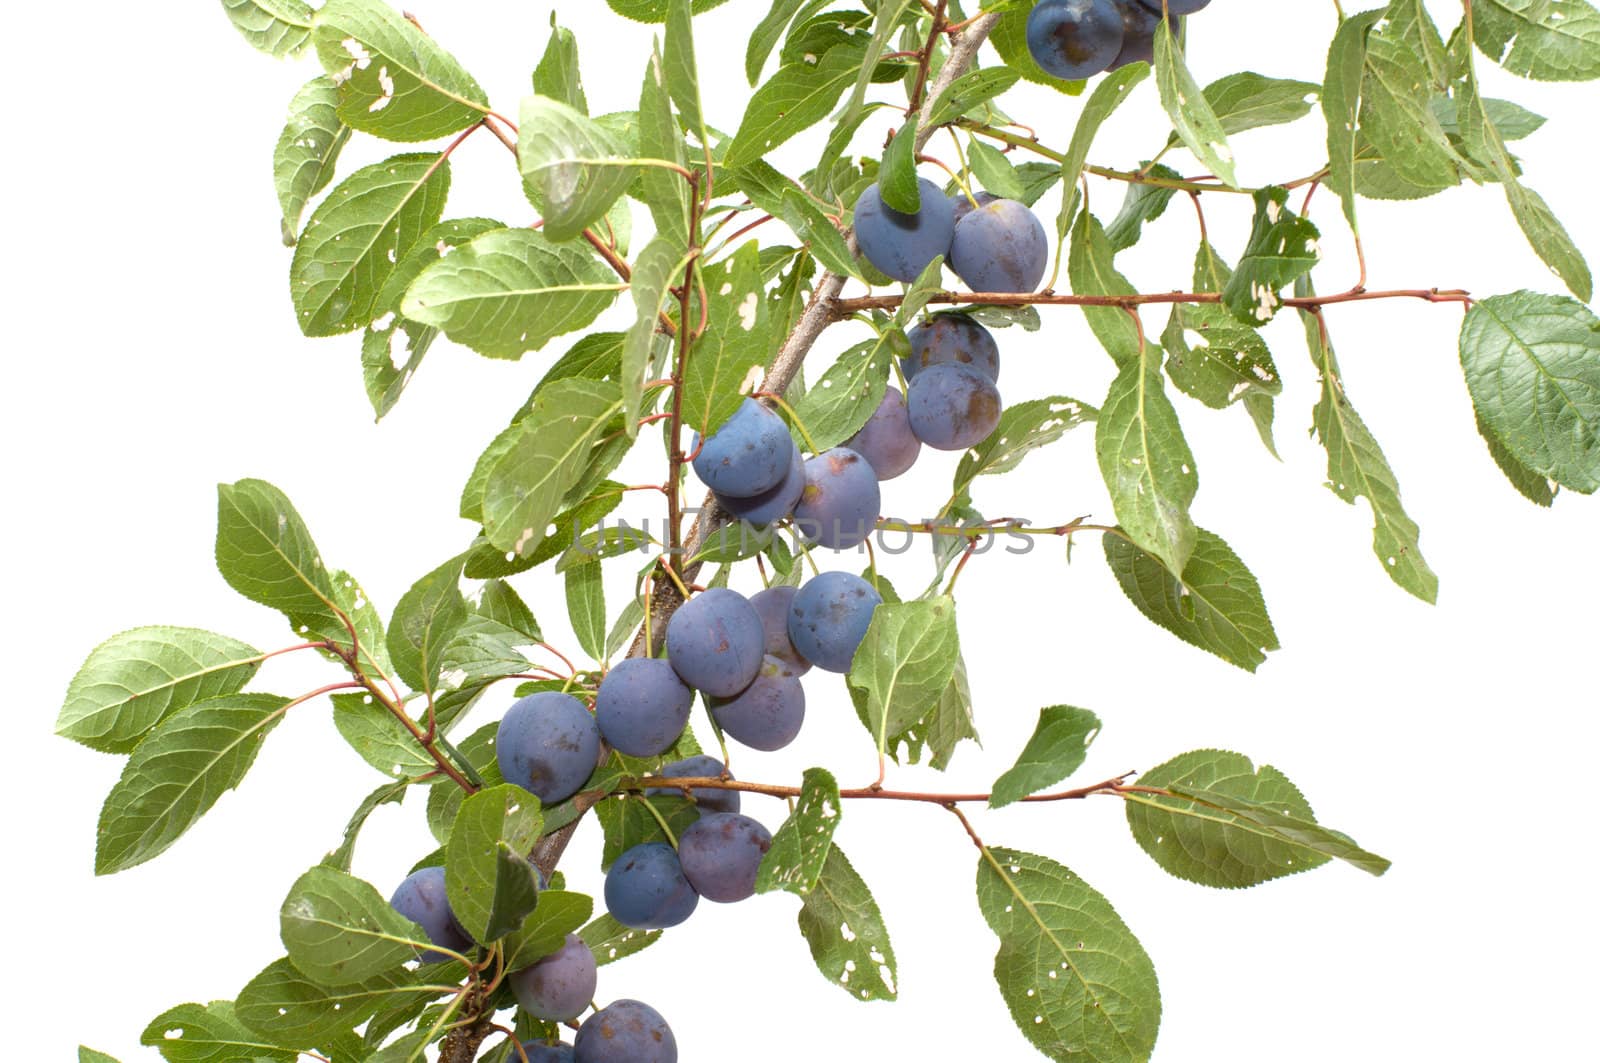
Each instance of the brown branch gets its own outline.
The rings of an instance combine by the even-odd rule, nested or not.
[[[799,799],[803,791],[800,787],[715,777],[652,777],[628,781],[621,789],[639,794],[648,789],[680,789],[687,797],[693,789],[713,789],[755,794],[780,799]],[[879,800],[933,804],[943,806],[990,802],[991,793],[946,793],[892,790],[874,787],[841,789],[839,795],[842,800]],[[1049,803],[1086,799],[1094,796],[1127,793],[1151,793],[1163,796],[1173,796],[1166,791],[1128,785],[1125,780],[1137,773],[1130,772],[1083,787],[1043,794],[1033,794],[1019,799],[1019,803]]]
[[[1001,293],[962,293],[945,291],[935,294],[926,302],[943,305],[1031,306],[1081,306],[1129,309],[1150,304],[1216,304],[1222,301],[1221,293],[1179,291],[1125,295],[1093,295],[1059,294],[1052,291],[1029,294]],[[1472,299],[1468,291],[1457,289],[1402,289],[1373,291],[1358,288],[1334,295],[1283,299],[1282,306],[1311,310],[1334,304],[1403,298],[1421,300],[1433,303],[1471,303]],[[837,300],[834,305],[836,313],[842,318],[868,310],[893,310],[901,304],[903,297],[898,294]]]

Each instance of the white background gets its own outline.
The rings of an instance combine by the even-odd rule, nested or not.
[[[1285,378],[1275,462],[1240,411],[1220,414],[1177,400],[1204,477],[1195,518],[1227,538],[1262,580],[1284,648],[1254,678],[1167,637],[1128,606],[1087,538],[1069,568],[1054,542],[1028,557],[976,560],[961,582],[962,628],[986,750],[962,749],[947,779],[910,769],[891,777],[904,787],[984,789],[1021,749],[1041,706],[1066,702],[1095,708],[1107,723],[1082,777],[1099,779],[1205,745],[1237,749],[1289,772],[1325,819],[1397,862],[1381,881],[1340,865],[1241,893],[1213,892],[1166,877],[1135,846],[1113,801],[1013,810],[978,818],[984,837],[1065,861],[1110,897],[1154,957],[1165,994],[1159,1061],[1576,1059],[1590,1043],[1597,927],[1589,872],[1595,709],[1596,503],[1569,495],[1543,513],[1513,494],[1479,442],[1453,347],[1460,309],[1388,302],[1329,311],[1350,394],[1386,448],[1443,589],[1434,609],[1395,589],[1370,551],[1370,515],[1324,489],[1325,456],[1305,433],[1317,389],[1298,323],[1286,317],[1267,331]],[[299,708],[273,736],[245,784],[157,862],[103,881],[91,875],[96,810],[120,763],[50,736],[66,683],[90,647],[118,630],[153,622],[205,626],[272,649],[291,640],[278,617],[231,594],[211,566],[215,482],[256,475],[294,498],[330,563],[352,568],[385,607],[472,534],[454,515],[457,490],[476,456],[567,341],[516,363],[493,363],[441,342],[394,415],[375,428],[361,390],[356,339],[303,340],[293,324],[268,164],[286,101],[312,69],[262,58],[238,39],[214,2],[127,13],[24,4],[7,13],[9,121],[3,443],[10,579],[3,631],[13,692],[6,786],[8,1055],[62,1060],[79,1041],[131,1060],[146,1020],[179,1002],[230,996],[279,952],[275,910],[291,881],[337,842],[348,811],[380,780],[337,740],[324,705]],[[989,978],[995,943],[973,903],[974,854],[953,819],[927,807],[850,807],[838,838],[875,890],[895,937],[902,1001],[856,1004],[814,972],[785,895],[703,910],[661,946],[602,973],[601,999],[640,996],[669,1016],[687,1061],[797,1063],[817,1056],[1032,1059]],[[1517,233],[1498,190],[1465,189],[1413,207],[1364,206],[1372,285],[1560,290]],[[1193,63],[1202,82],[1238,68],[1318,80],[1334,5],[1226,0],[1192,24]],[[1600,224],[1589,174],[1595,87],[1533,85],[1488,72],[1488,86],[1553,118],[1520,152],[1532,179],[1590,253],[1600,253]],[[544,44],[551,3],[421,0],[416,12],[510,113]],[[1111,370],[1075,311],[1055,310],[1040,334],[1002,333],[1006,400],[1061,393],[1099,404]],[[1087,429],[977,492],[983,510],[1051,522],[1107,512]],[[820,762],[854,785],[870,780],[873,757],[837,679],[809,679],[810,725],[782,755],[736,754],[737,774],[780,782]],[[559,5],[579,36],[593,110],[632,108],[651,34],[587,0]],[[739,0],[696,22],[711,120],[732,127],[741,109],[743,45],[766,4]],[[530,218],[502,147],[481,136],[459,152],[450,214]],[[355,868],[385,891],[429,847],[418,797],[373,817]],[[1315,117],[1286,132],[1240,136],[1240,179],[1251,183],[1308,174],[1323,160]],[[1182,199],[1123,266],[1146,289],[1185,286],[1196,232]],[[1167,135],[1148,83],[1102,135],[1095,162],[1133,165]],[[887,511],[918,516],[944,499],[956,456],[931,454],[886,492]],[[1059,147],[1071,133],[1077,102],[1023,89],[1007,105]],[[1328,255],[1319,286],[1334,291],[1355,277],[1334,197],[1315,203]],[[289,696],[327,681],[312,661],[274,662],[257,685]],[[566,643],[559,585],[539,576],[520,583],[548,631]],[[1227,196],[1205,199],[1223,253],[1236,258],[1247,220]],[[586,825],[567,865],[574,886],[598,891],[598,830]],[[916,553],[888,571],[906,588],[926,578]],[[1122,191],[1096,182],[1093,207],[1109,219]],[[782,809],[748,798],[747,807],[776,828]],[[816,353],[823,360],[854,341],[831,333]],[[343,172],[383,149],[358,142]],[[815,147],[785,157],[803,168]]]

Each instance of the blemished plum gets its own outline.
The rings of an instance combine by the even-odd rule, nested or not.
[[[700,444],[692,463],[697,476],[714,492],[727,497],[748,498],[763,494],[779,484],[791,467],[795,446],[787,427],[780,417],[753,399],[746,398],[726,422]]]
[[[913,282],[935,258],[948,255],[954,230],[953,206],[943,192],[931,180],[919,179],[920,206],[916,214],[904,214],[893,210],[884,203],[878,186],[874,184],[861,194],[854,209],[854,233],[862,253],[873,266],[892,279]]]
[[[806,461],[806,486],[794,513],[795,524],[800,533],[814,543],[828,549],[845,550],[858,546],[872,534],[880,512],[881,496],[878,478],[872,466],[858,452],[838,446]]]
[[[663,778],[717,778],[723,776],[727,769],[724,763],[709,755],[701,754],[663,766],[657,774]],[[741,806],[740,793],[736,791],[704,787],[696,787],[690,790],[690,797],[703,814],[710,812],[738,812]],[[646,790],[646,796],[683,796],[683,790],[669,787],[653,787]]]
[[[623,754],[636,757],[659,756],[676,742],[686,726],[693,705],[693,696],[668,661],[654,658],[628,658],[611,667],[600,684],[596,700],[595,722],[606,742]]]
[[[569,934],[561,949],[530,966],[512,974],[509,980],[514,994],[522,1009],[534,1018],[558,1022],[568,1021],[581,1015],[593,1000],[597,984],[597,962],[588,945],[576,934]]]
[[[867,631],[874,611],[882,602],[881,596],[869,583],[857,576],[843,572],[825,572],[813,578],[801,587],[792,604],[789,619],[789,634],[796,648],[817,667],[836,673],[848,673],[855,653]]]
[[[1115,70],[1134,62],[1153,62],[1154,35],[1161,21],[1159,1],[1154,11],[1135,0],[1116,0],[1124,22],[1124,40],[1123,47],[1108,69]]]
[[[523,1053],[527,1056],[527,1063],[575,1063],[574,1047],[561,1043],[552,1044],[547,1042],[527,1041],[522,1044]],[[510,1058],[516,1059],[514,1052]]]
[[[961,450],[974,446],[988,437],[998,424],[1001,413],[1001,398],[993,382],[978,370],[966,365],[946,364],[925,368],[910,384],[908,400],[909,417],[912,430],[922,442],[933,448],[946,451]]]
[[[950,255],[951,267],[974,292],[1032,293],[1039,287],[1049,263],[1050,242],[1042,225],[1032,211],[1018,201],[1002,199],[970,211],[956,228]]]
[[[784,477],[772,488],[750,498],[717,495],[718,504],[735,517],[758,526],[773,524],[790,516],[804,489],[805,483],[804,461],[798,449],[792,447],[790,466]]]
[[[784,748],[793,741],[803,726],[805,714],[805,699],[803,687],[799,679],[787,674],[781,662],[770,656],[760,675],[742,692],[730,699],[711,699],[711,712],[718,726],[729,737],[753,749],[769,752]]]
[[[676,1043],[670,1028],[660,1014],[651,1007],[635,1000],[622,999],[595,1013],[582,1024],[575,1039],[575,1063],[676,1063],[678,1056]]]
[[[545,805],[557,804],[576,793],[597,767],[602,739],[594,720],[581,701],[569,695],[548,691],[532,694],[515,703],[500,722],[496,740],[496,758],[503,778],[536,794]]]
[[[905,399],[897,387],[887,386],[883,400],[864,426],[844,445],[867,460],[880,482],[896,478],[911,469],[920,453],[921,444],[911,431]]]
[[[964,192],[959,191],[949,196],[952,205],[954,222],[957,226],[963,218],[974,209],[998,201],[1000,197],[992,193],[985,191],[976,192],[970,199]]]
[[[774,586],[752,595],[749,601],[761,619],[765,640],[765,654],[768,659],[775,659],[784,668],[784,674],[800,677],[810,670],[811,664],[795,649],[788,635],[788,612],[798,588],[788,586]]]
[[[681,924],[691,916],[698,904],[699,897],[683,873],[677,852],[670,845],[660,842],[649,842],[634,846],[619,857],[608,871],[604,887],[604,897],[608,911],[617,921],[630,928],[644,930],[669,928]]]
[[[724,813],[713,813],[702,817],[682,833],[679,842],[679,854],[685,875],[701,896],[717,903],[735,903],[753,896],[761,859],[771,846],[772,835],[762,824],[744,815]]]
[[[463,955],[474,946],[473,941],[455,918],[447,900],[444,867],[433,866],[420,869],[409,876],[396,889],[390,900],[391,906],[400,914],[421,926],[430,943]],[[442,962],[451,958],[441,951],[425,950],[419,957],[424,964]]]
[[[744,596],[725,588],[713,588],[697,595],[675,612],[667,626],[666,646],[672,667],[686,684],[711,696],[727,697],[736,694],[751,683],[762,667],[765,638],[760,618]]]
[[[969,364],[997,383],[1000,367],[998,346],[991,333],[982,325],[967,315],[958,313],[945,313],[932,316],[910,330],[908,336],[913,353],[902,361],[902,370],[907,380],[911,382],[922,369],[937,364]]]
[[[1208,6],[1211,0],[1168,0],[1167,9],[1173,16],[1179,16],[1193,14]],[[1162,0],[1131,0],[1151,10],[1159,17],[1162,10]]]
[[[1067,80],[1081,80],[1105,71],[1122,49],[1124,40],[1123,19],[1113,0],[1041,0],[1030,13],[1027,20],[1026,37],[1029,50],[1036,63],[1050,75]]]

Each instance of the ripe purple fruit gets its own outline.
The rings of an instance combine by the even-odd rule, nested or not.
[[[969,448],[987,438],[997,426],[1001,413],[1001,399],[995,384],[978,370],[966,365],[947,364],[928,367],[911,381],[908,398],[909,416],[912,430],[922,442],[936,449],[951,451]]]
[[[454,916],[447,899],[444,868],[435,866],[419,869],[402,882],[391,897],[391,906],[400,914],[421,926],[431,943],[457,953],[464,953],[473,947],[473,941]],[[442,962],[450,958],[444,953],[427,949],[419,957],[424,964]]]
[[[712,756],[701,754],[668,764],[660,769],[658,776],[664,778],[719,778],[727,772],[726,765]],[[709,812],[739,812],[741,804],[739,791],[696,786],[690,792],[690,797],[703,814]],[[683,796],[683,790],[670,787],[653,787],[646,790],[646,796]]]
[[[575,1040],[575,1063],[677,1063],[678,1053],[673,1034],[661,1015],[649,1006],[634,1000],[617,1001],[593,1015],[583,1023]]]
[[[596,700],[595,720],[603,737],[614,748],[627,756],[650,757],[661,755],[676,742],[686,726],[693,703],[692,691],[680,680],[669,661],[650,658],[629,658],[612,667],[600,684]]]
[[[795,447],[786,425],[776,414],[752,399],[746,398],[732,416],[702,442],[692,463],[698,477],[714,492],[729,497],[750,498],[768,491],[778,485],[790,468]]]
[[[840,674],[849,672],[854,655],[869,627],[874,610],[882,603],[882,598],[872,586],[860,577],[845,572],[825,572],[808,581],[794,598],[789,617],[789,633],[797,649],[817,667]]]
[[[1044,276],[1049,257],[1049,240],[1042,225],[1032,211],[1020,202],[1002,199],[970,211],[955,229],[950,258],[952,268],[975,292],[1030,293],[1037,289]]]
[[[1167,8],[1171,15],[1178,16],[1193,14],[1201,10],[1209,5],[1210,0],[1168,0]],[[1162,10],[1162,0],[1132,0],[1149,9],[1159,17]]]
[[[1161,21],[1159,1],[1154,11],[1135,0],[1118,0],[1119,11],[1124,21],[1124,40],[1123,47],[1108,69],[1115,70],[1134,62],[1153,62],[1154,35]]]
[[[800,680],[785,673],[782,663],[769,657],[760,675],[742,692],[730,699],[712,699],[711,712],[717,724],[728,736],[753,749],[770,752],[783,748],[792,742],[802,728],[805,714],[805,696]]]
[[[791,446],[790,465],[784,477],[772,488],[749,498],[716,495],[719,505],[735,517],[758,526],[773,524],[790,516],[804,489],[805,484],[804,461],[798,449]]]
[[[675,612],[667,627],[666,646],[672,667],[688,686],[713,696],[731,696],[746,688],[761,670],[765,638],[760,618],[744,597],[726,588],[713,588],[697,595]]]
[[[963,218],[975,208],[973,200],[976,199],[976,208],[998,201],[1000,197],[992,193],[985,191],[976,192],[970,200],[966,194],[959,191],[949,196],[953,211],[954,222],[958,226]]]
[[[944,313],[931,316],[908,332],[908,338],[912,347],[912,355],[902,360],[902,371],[909,382],[923,369],[929,366],[949,363],[971,365],[997,384],[1000,367],[998,347],[991,333],[968,315],[957,313]]]
[[[845,445],[857,452],[869,463],[880,482],[896,478],[911,469],[920,453],[921,445],[911,431],[905,398],[897,388],[889,386],[880,405],[867,422]]]
[[[788,612],[798,588],[788,586],[775,586],[757,593],[748,600],[761,619],[765,640],[765,654],[769,661],[775,659],[787,675],[798,677],[809,671],[812,666],[794,647],[788,636]]]
[[[1030,13],[1027,20],[1026,35],[1029,51],[1036,63],[1050,75],[1067,80],[1081,80],[1105,71],[1122,49],[1124,36],[1123,19],[1113,0],[1041,0]]]
[[[552,1044],[545,1042],[527,1041],[522,1044],[523,1051],[527,1057],[527,1063],[575,1063],[574,1047],[561,1043]]]
[[[949,200],[934,183],[926,179],[919,179],[920,205],[916,214],[904,214],[893,210],[884,203],[878,185],[870,186],[859,198],[854,209],[854,233],[861,251],[871,264],[887,276],[905,282],[914,281],[935,258],[948,255],[954,229],[953,209]]]
[[[806,461],[806,486],[794,513],[796,528],[811,541],[827,549],[844,550],[856,547],[867,539],[875,527],[881,504],[880,484],[872,467],[859,453],[840,446]]]
[[[703,817],[684,831],[680,839],[679,853],[685,875],[701,896],[718,903],[733,903],[752,897],[762,858],[771,846],[772,835],[762,824],[741,814],[714,813]]]
[[[688,919],[698,905],[699,897],[683,874],[678,854],[671,846],[660,841],[637,845],[623,853],[608,871],[604,888],[604,897],[608,911],[620,923],[634,929],[662,929],[679,925]]]
[[[569,934],[560,950],[509,976],[511,987],[521,1008],[534,1018],[558,1022],[568,1021],[582,1014],[593,1000],[597,984],[597,965],[594,955],[583,939],[576,934]]]
[[[578,791],[597,766],[601,748],[600,734],[592,716],[580,701],[566,694],[546,691],[529,695],[513,705],[499,724],[496,741],[496,759],[504,779],[534,793],[546,806],[560,803]]]

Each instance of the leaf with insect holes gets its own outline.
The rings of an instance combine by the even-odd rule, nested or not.
[[[418,951],[434,948],[421,927],[400,915],[369,883],[331,868],[314,867],[294,882],[280,910],[280,934],[294,967],[323,987],[350,986],[397,973],[406,962],[415,958]]]
[[[1092,407],[1062,395],[1048,398],[1028,400],[1009,407],[1004,411],[996,428],[987,438],[963,454],[953,480],[952,493],[958,495],[967,491],[978,477],[1004,474],[1017,468],[1029,453],[1055,442],[1077,427],[1095,421],[1099,412]]]
[[[757,245],[748,242],[724,260],[700,269],[709,296],[706,330],[685,372],[682,404],[684,421],[706,435],[722,425],[760,380],[772,353]]]
[[[863,427],[884,399],[891,370],[892,354],[886,339],[880,337],[859,343],[842,353],[801,399],[796,409],[799,422],[805,425],[820,453],[842,444]]]
[[[831,982],[859,1001],[897,999],[896,961],[885,922],[868,886],[836,845],[829,849],[821,873],[811,891],[806,894],[797,920],[820,972]]]
[[[588,227],[601,219],[633,181],[640,164],[629,156],[629,149],[604,127],[566,103],[537,95],[523,99],[519,118],[518,161],[528,197],[544,219],[543,231],[553,242],[574,239]]]
[[[1206,86],[1204,96],[1225,132],[1230,136],[1244,131],[1294,122],[1313,111],[1322,86],[1307,82],[1270,78],[1247,70],[1228,75]],[[1176,132],[1169,139],[1169,146],[1176,147],[1181,141]]]
[[[297,970],[287,957],[274,961],[250,981],[239,993],[234,1012],[244,1027],[277,1045],[307,1051],[326,1047],[329,1039],[360,1025],[382,1006],[392,1002],[431,999],[443,995],[438,971],[427,967],[416,973],[400,970],[363,983],[330,989],[319,985]]]
[[[281,59],[299,54],[310,41],[314,10],[302,0],[222,0],[222,6],[231,23],[252,46],[274,58]]]
[[[1341,198],[1345,215],[1353,231],[1359,233],[1355,204],[1358,156],[1363,139],[1359,134],[1363,104],[1368,36],[1371,28],[1384,14],[1380,9],[1357,14],[1341,22],[1333,38],[1328,54],[1327,71],[1321,95],[1322,109],[1326,124],[1329,165],[1328,187]]]
[[[804,897],[815,888],[823,872],[842,811],[837,783],[830,773],[820,767],[805,770],[799,800],[790,816],[773,836],[771,845],[761,862],[755,889],[761,893],[783,890]]]
[[[1320,259],[1319,231],[1310,221],[1293,213],[1287,206],[1288,192],[1280,186],[1258,190],[1255,194],[1255,214],[1251,234],[1241,258],[1222,291],[1223,301],[1238,321],[1257,328],[1272,319],[1282,304],[1282,289],[1310,271]]]
[[[1149,73],[1148,68],[1136,62],[1108,75],[1099,82],[1080,113],[1060,169],[1060,176],[1065,192],[1057,223],[1057,238],[1064,238],[1077,215],[1082,201],[1081,178],[1095,139],[1104,124]],[[1078,290],[1074,281],[1074,290],[1082,294],[1092,294]]]
[[[623,926],[608,914],[604,914],[580,929],[579,934],[594,954],[598,966],[603,966],[635,954],[660,940],[664,932],[660,930],[638,930]]]
[[[937,127],[971,115],[986,117],[980,113],[987,103],[1008,91],[1022,78],[1016,71],[1005,67],[997,67],[968,71],[950,83],[934,101],[928,123],[929,127]]]
[[[291,102],[287,119],[274,151],[274,179],[282,214],[281,231],[285,245],[293,246],[297,240],[301,218],[309,200],[331,182],[339,157],[352,132],[337,116],[338,88],[330,79],[323,76],[314,79],[301,88]]]
[[[779,146],[827,117],[843,95],[856,81],[865,57],[864,47],[840,46],[831,49],[814,65],[803,62],[784,66],[756,90],[745,109],[744,116],[725,158],[726,164],[736,169],[763,159]]]
[[[1144,354],[1120,370],[1100,411],[1096,435],[1096,454],[1118,521],[1131,538],[1173,570],[1182,571],[1194,549],[1197,533],[1189,509],[1199,486],[1196,465],[1176,413],[1164,390],[1159,349],[1147,344]]]
[[[1472,7],[1475,43],[1485,54],[1513,74],[1543,81],[1582,81],[1600,78],[1600,12],[1583,0],[1483,0]]]
[[[1229,186],[1238,187],[1233,164],[1234,158],[1224,125],[1188,69],[1183,49],[1173,32],[1169,20],[1163,19],[1155,32],[1153,65],[1160,101],[1170,118],[1177,136],[1211,172]]]
[[[299,1053],[281,1048],[247,1029],[239,1020],[233,1002],[215,1001],[203,1006],[192,1003],[177,1006],[161,1014],[146,1027],[140,1038],[141,1045],[157,1047],[168,1063],[291,1063],[299,1057]]]

